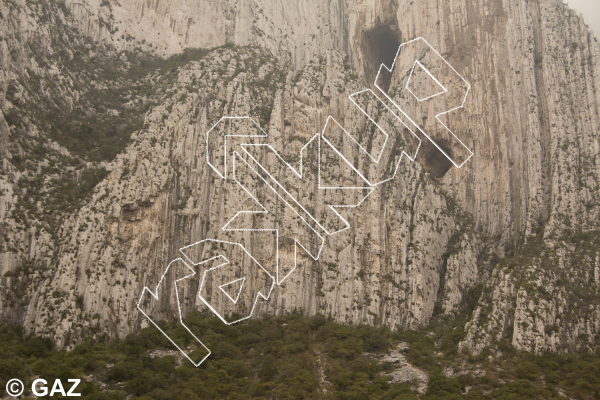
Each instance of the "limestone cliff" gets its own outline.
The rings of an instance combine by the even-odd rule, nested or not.
[[[476,351],[506,337],[517,347],[534,351],[591,348],[600,329],[597,253],[593,247],[598,221],[598,139],[600,119],[600,47],[581,19],[559,1],[351,1],[284,3],[277,1],[83,1],[73,2],[7,2],[1,6],[2,111],[0,137],[5,152],[0,179],[2,217],[2,316],[38,333],[50,334],[67,346],[85,334],[122,336],[140,327],[143,320],[135,306],[144,285],[154,285],[179,248],[205,238],[228,238],[245,243],[251,253],[268,260],[273,254],[272,240],[239,233],[227,237],[220,229],[248,200],[219,181],[205,163],[205,133],[222,115],[253,115],[268,133],[272,145],[293,158],[311,136],[322,129],[328,114],[354,130],[366,129],[366,121],[353,119],[347,95],[372,86],[379,65],[392,62],[400,43],[423,36],[472,84],[464,113],[451,118],[449,124],[475,155],[459,170],[425,139],[415,163],[402,162],[396,178],[372,194],[360,208],[349,213],[350,230],[328,238],[319,261],[306,261],[256,312],[282,313],[297,309],[328,314],[341,321],[417,327],[430,321],[437,304],[441,313],[458,312],[470,288],[485,285],[462,345]],[[141,119],[118,156],[90,158],[51,133],[39,113],[27,113],[27,103],[46,99],[65,109],[83,108],[85,93],[107,90],[113,85],[128,91],[122,102],[93,112]],[[68,171],[108,171],[74,208],[64,208],[54,221],[43,216],[56,210],[42,200],[23,208],[37,187],[49,192],[53,174],[45,168],[58,162]],[[182,60],[134,77],[125,73],[148,64],[138,57],[169,56],[189,47],[216,48],[189,61]],[[114,59],[119,79],[102,72],[91,78],[79,72],[97,59]],[[159,311],[166,317],[175,312],[173,303]],[[37,160],[34,143],[42,146]],[[309,195],[310,185],[297,189]],[[125,131],[125,121],[115,121]]]

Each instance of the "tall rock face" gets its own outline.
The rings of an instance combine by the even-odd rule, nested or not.
[[[95,40],[110,43],[120,50],[137,48],[163,55],[175,54],[189,47],[211,48],[229,43],[240,45],[256,45],[267,48],[281,61],[291,63],[294,68],[300,68],[311,60],[334,49],[347,54],[350,50],[349,20],[357,5],[350,2],[337,0],[326,4],[317,0],[289,4],[278,1],[233,1],[199,2],[191,0],[177,1],[146,1],[128,0],[119,2],[107,1],[77,1],[65,0],[73,15],[72,23]]]
[[[458,170],[425,138],[414,163],[403,158],[394,180],[378,187],[358,209],[348,211],[349,230],[327,237],[318,261],[303,257],[288,279],[274,290],[269,301],[259,301],[255,314],[280,313],[302,308],[307,314],[326,313],[339,321],[416,327],[429,322],[436,307],[449,314],[459,311],[469,290],[482,283],[484,288],[461,345],[476,352],[505,338],[521,349],[563,351],[592,347],[600,328],[597,238],[600,104],[600,46],[578,16],[559,1],[349,1],[286,3],[275,1],[88,1],[54,3],[8,2],[1,6],[2,116],[0,120],[0,140],[6,153],[0,178],[2,217],[2,316],[34,332],[53,336],[66,346],[86,335],[124,336],[144,323],[135,305],[144,286],[155,287],[170,260],[179,257],[178,248],[209,238],[241,242],[254,257],[268,262],[275,253],[273,238],[248,232],[226,232],[221,229],[238,212],[252,207],[252,199],[238,187],[219,178],[206,163],[206,132],[224,115],[252,115],[268,133],[271,145],[292,161],[331,115],[350,131],[370,130],[366,119],[355,118],[349,95],[373,86],[380,65],[393,62],[399,44],[423,36],[472,86],[464,110],[450,117],[447,124],[475,155]],[[26,105],[41,99],[70,112],[90,106],[84,97],[101,93],[123,100],[93,109],[92,115],[109,115],[118,132],[132,132],[119,154],[93,158],[64,140],[39,113],[27,114]],[[76,187],[91,181],[96,185],[72,200],[78,206],[55,209],[42,198],[32,204],[32,181],[49,194],[55,172],[47,169],[56,164],[73,174]],[[168,56],[189,47],[215,48],[219,48],[152,68],[144,57]],[[93,79],[81,72],[100,59],[114,60],[115,69],[101,69]],[[177,306],[172,302],[153,311],[165,319],[175,314]],[[34,152],[34,143],[47,150],[37,160],[19,161]],[[293,214],[284,208],[277,218],[285,225],[294,223]],[[306,198],[316,190],[306,181],[295,187]],[[194,293],[184,311],[205,307]],[[120,97],[107,90],[116,82],[124,94]],[[280,249],[283,258],[293,258],[293,247]]]
[[[381,63],[392,63],[400,43],[419,37],[425,37],[473,86],[468,101],[469,112],[462,138],[471,149],[482,149],[467,169],[452,169],[444,181],[486,232],[510,240],[533,233],[539,219],[554,221],[568,203],[567,196],[553,196],[556,181],[551,166],[562,156],[560,144],[552,145],[554,138],[575,135],[569,142],[581,142],[582,147],[594,152],[590,135],[598,130],[597,66],[594,60],[599,56],[597,42],[578,16],[559,1],[543,1],[521,4],[506,2],[414,2],[333,2],[326,6],[317,1],[285,6],[271,1],[235,3],[218,2],[210,6],[194,1],[124,1],[118,6],[109,2],[85,4],[73,3],[73,17],[86,33],[123,49],[138,47],[164,54],[181,51],[182,47],[213,47],[228,43],[258,45],[267,48],[282,62],[297,70],[308,63],[335,50],[350,57],[352,64],[370,87]],[[596,220],[577,211],[592,200],[588,190],[573,190],[573,229],[587,229],[588,221]],[[425,150],[422,163],[438,164],[437,153]],[[564,164],[573,164],[574,160],[566,158]],[[581,115],[577,124],[573,113]],[[443,167],[437,174],[445,175]]]

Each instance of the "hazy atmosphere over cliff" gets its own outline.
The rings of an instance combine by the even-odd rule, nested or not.
[[[600,29],[600,3],[596,2],[592,0],[570,0],[565,2],[572,8],[576,11],[584,16],[584,21],[588,24],[590,28],[593,32],[596,37],[599,35]]]
[[[217,160],[222,156],[205,135],[222,116],[251,116],[268,134],[268,143],[295,166],[303,149],[332,115],[346,130],[370,138],[376,127],[357,111],[349,96],[367,88],[379,94],[375,81],[381,64],[392,65],[400,44],[422,36],[471,84],[464,109],[443,121],[474,155],[459,169],[439,150],[457,158],[463,148],[436,135],[437,148],[424,135],[414,163],[400,154],[411,150],[410,135],[400,131],[392,151],[383,152],[378,165],[368,168],[346,137],[338,142],[369,175],[363,178],[331,161],[322,179],[357,188],[362,179],[383,176],[399,163],[395,178],[378,186],[358,207],[342,210],[350,228],[334,235],[326,235],[318,258],[300,255],[295,269],[281,285],[275,285],[269,300],[258,300],[254,315],[281,315],[301,310],[305,316],[323,314],[340,323],[419,329],[436,319],[464,315],[467,302],[475,305],[465,318],[459,347],[476,355],[505,341],[518,350],[556,353],[595,352],[600,335],[600,46],[577,12],[599,37],[599,20],[574,1],[575,12],[560,0],[393,0],[280,1],[276,0],[78,0],[6,0],[0,3],[0,317],[4,322],[25,327],[25,332],[48,337],[69,349],[86,338],[122,338],[149,325],[136,306],[145,287],[156,287],[170,261],[182,256],[178,249],[208,238],[242,244],[258,263],[291,265],[296,256],[295,241],[304,241],[307,255],[318,242],[293,211],[270,192],[257,189],[256,196],[270,206],[271,223],[279,233],[221,229],[240,211],[258,211],[249,193],[220,176],[207,164],[207,152]],[[256,156],[329,228],[332,205],[351,203],[356,198],[340,191],[323,192],[315,179],[297,179],[273,159],[261,154]],[[171,276],[162,287],[161,302],[143,304],[158,319],[173,319],[179,313]],[[203,267],[196,265],[196,276],[185,284],[183,314],[209,310],[198,296]],[[387,106],[373,101],[364,104],[370,114],[384,116]],[[245,281],[249,291],[265,284],[259,276]],[[198,259],[207,259],[214,247],[196,247]],[[217,278],[206,282],[203,291],[218,293]],[[248,218],[242,222],[256,228],[260,220]],[[253,298],[241,298],[242,308],[252,304]],[[364,139],[375,148],[378,140]],[[391,77],[390,88],[401,78]]]

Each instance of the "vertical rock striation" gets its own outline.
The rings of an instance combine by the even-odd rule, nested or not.
[[[161,91],[125,150],[101,166],[109,172],[79,207],[66,213],[56,229],[36,230],[10,216],[18,201],[18,146],[9,146],[19,124],[0,118],[0,139],[10,156],[3,158],[0,203],[4,214],[0,232],[7,239],[2,251],[2,317],[25,325],[28,331],[55,335],[64,346],[86,335],[103,333],[121,337],[142,326],[135,304],[143,287],[153,285],[180,247],[207,238],[243,241],[250,252],[267,260],[274,252],[272,239],[239,233],[228,236],[221,229],[234,213],[251,204],[244,194],[218,180],[205,162],[205,133],[222,115],[251,115],[260,120],[275,148],[292,158],[323,125],[328,114],[353,131],[367,129],[366,121],[354,117],[347,96],[372,85],[379,65],[393,61],[399,43],[424,36],[473,87],[463,111],[453,114],[445,122],[475,154],[462,169],[454,168],[426,138],[415,163],[403,162],[394,180],[379,187],[358,210],[349,213],[350,230],[328,238],[319,261],[302,260],[301,266],[256,312],[278,314],[296,309],[331,314],[337,321],[414,327],[428,323],[438,303],[442,313],[458,313],[470,289],[485,284],[462,345],[477,352],[505,338],[521,349],[563,351],[591,347],[600,328],[598,300],[598,255],[594,248],[598,219],[598,168],[600,109],[600,47],[581,19],[560,1],[349,1],[286,3],[270,0],[246,2],[212,1],[83,1],[61,3],[65,9],[51,8],[47,13],[91,41],[80,43],[87,51],[104,46],[114,54],[139,51],[164,57],[188,47],[216,48],[203,58],[173,67],[174,79]],[[34,21],[46,8],[11,1],[1,7],[3,24],[0,46],[2,113],[19,107],[20,89],[32,75],[48,81],[51,70],[60,79],[67,109],[82,93],[68,85],[73,65],[59,60],[46,69],[29,65],[34,49],[31,37],[50,54],[61,49],[47,23]],[[28,262],[44,262],[44,267],[29,281],[14,272]],[[33,120],[30,131],[47,138],[44,127]],[[16,282],[22,289],[21,301],[12,298]],[[175,311],[172,303],[163,310],[166,318]],[[298,192],[309,195],[313,189],[305,184]]]

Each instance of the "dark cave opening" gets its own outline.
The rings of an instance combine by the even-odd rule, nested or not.
[[[372,29],[363,33],[362,48],[365,78],[370,85],[373,85],[381,64],[385,64],[387,67],[391,67],[395,59],[400,43],[400,35],[395,25],[387,24],[383,25],[379,25]],[[386,84],[389,86],[389,82]]]
[[[417,155],[418,160],[424,168],[427,171],[437,178],[440,179],[452,168],[453,164],[432,142],[421,136],[423,141]],[[448,156],[452,157],[453,155],[451,148],[447,144],[442,141],[438,141],[437,144]]]
[[[380,23],[373,28],[363,32],[361,48],[363,59],[364,76],[368,84],[374,89],[374,82],[381,65],[391,68],[396,56],[401,43],[401,34],[392,20],[385,23]],[[424,135],[418,134],[422,141],[417,157],[422,166],[436,178],[441,179],[453,166],[452,162],[429,140]],[[436,140],[436,143],[448,156],[453,157],[452,146],[443,140]],[[380,77],[380,86],[385,92],[389,89],[391,74],[382,74]]]

